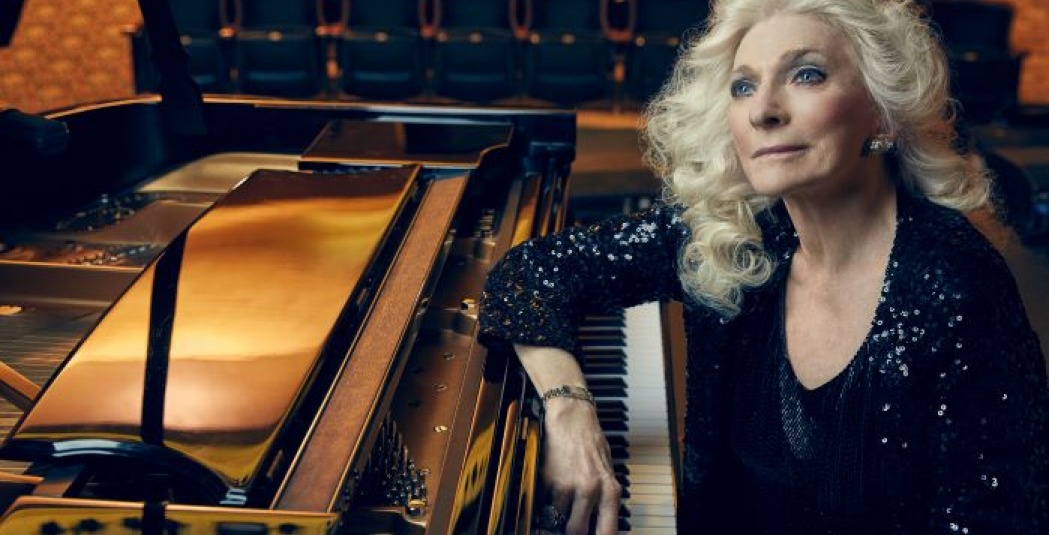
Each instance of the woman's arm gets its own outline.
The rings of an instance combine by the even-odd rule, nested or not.
[[[483,336],[527,345],[559,347],[568,351],[574,351],[577,322],[584,313],[594,310],[607,310],[661,299],[680,298],[681,288],[677,273],[678,251],[687,234],[687,227],[679,220],[677,208],[661,206],[645,212],[613,218],[591,226],[569,228],[559,233],[528,241],[510,250],[489,274],[481,300],[480,326]]]
[[[932,422],[930,446],[934,465],[936,501],[932,510],[931,527],[938,533],[1001,534],[1049,534],[1049,387],[1046,380],[1045,363],[1036,337],[1031,328],[1011,275],[999,257],[989,261],[969,260],[972,277],[941,289],[947,313],[940,326],[946,333],[937,349],[939,368],[934,370],[935,392],[926,416]]]
[[[681,295],[676,273],[677,251],[687,233],[674,208],[660,207],[641,214],[614,218],[590,227],[575,228],[527,242],[509,252],[490,273],[482,299],[480,321],[483,337],[512,341],[521,363],[538,392],[544,393],[561,386],[586,387],[581,367],[571,352],[575,347],[576,321],[587,311],[627,306]],[[597,510],[597,535],[617,534],[620,488],[614,476],[608,444],[600,428],[595,406],[586,400],[554,396],[545,402],[543,477],[550,490],[552,505],[568,518],[566,534],[583,535],[588,531],[593,510]]]
[[[618,516],[621,488],[615,478],[608,443],[600,427],[594,405],[586,401],[567,397],[554,397],[545,402],[543,479],[547,483],[554,506],[569,519],[564,529],[568,535],[585,534],[589,528],[592,512],[596,507],[597,513],[597,535],[613,535],[618,533]],[[515,345],[518,358],[538,392],[545,392],[562,385],[585,386],[585,380],[579,365],[573,355],[559,348]]]

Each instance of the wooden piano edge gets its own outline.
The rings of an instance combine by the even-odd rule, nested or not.
[[[345,366],[330,393],[325,407],[315,422],[309,439],[299,453],[289,476],[272,503],[276,509],[327,512],[337,511],[354,461],[371,448],[364,439],[369,420],[386,410],[394,392],[384,386],[397,383],[389,377],[398,374],[396,358],[403,338],[408,332],[439,256],[450,227],[453,215],[466,186],[467,178],[463,176],[436,181],[430,185],[414,218],[406,240],[393,265]]]

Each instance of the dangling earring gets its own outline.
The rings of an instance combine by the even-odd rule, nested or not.
[[[887,153],[891,151],[895,148],[895,141],[887,135],[881,134],[868,140],[865,144],[863,154],[868,155],[874,153]]]

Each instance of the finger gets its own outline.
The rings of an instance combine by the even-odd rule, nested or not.
[[[555,507],[562,515],[568,515],[572,506],[574,493],[570,490],[564,490],[554,487],[549,490],[550,499],[549,503]]]
[[[536,533],[540,535],[563,534],[571,506],[573,493],[570,489],[554,484],[549,484],[546,488],[545,496],[538,502],[548,504],[538,507],[535,514]],[[558,516],[561,520],[557,521]]]
[[[581,493],[576,494],[565,531],[566,535],[587,535],[590,525],[590,521],[596,501],[595,493]]]
[[[618,517],[620,502],[621,486],[613,479],[607,481],[602,487],[602,493],[598,505],[596,532],[597,535],[615,535],[618,531]]]

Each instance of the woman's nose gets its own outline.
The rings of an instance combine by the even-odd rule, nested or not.
[[[760,90],[751,100],[752,106],[750,113],[750,123],[756,128],[772,128],[784,125],[789,121],[789,116],[784,108],[781,104],[778,93],[775,89]]]

